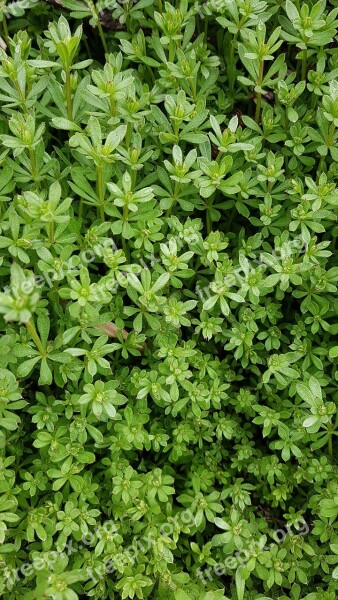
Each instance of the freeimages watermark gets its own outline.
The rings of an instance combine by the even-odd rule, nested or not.
[[[70,258],[78,258],[78,262],[72,264],[71,260],[55,269],[52,265],[43,270],[43,274],[36,274],[32,272],[32,276],[22,282],[17,290],[26,295],[30,295],[36,290],[46,287],[53,289],[56,282],[61,281],[70,275],[79,275],[81,267],[88,265],[93,262],[98,258],[102,258],[105,253],[111,253],[113,257],[119,250],[113,238],[108,238],[101,244],[94,245],[92,249],[83,250],[78,256]],[[97,301],[107,292],[116,294],[120,286],[126,287],[128,285],[130,274],[139,275],[145,270],[150,270],[156,263],[160,264],[161,260],[152,252],[149,258],[148,265],[143,258],[139,258],[139,264],[135,264],[133,269],[129,272],[123,269],[119,269],[119,282],[115,279],[114,281],[108,277],[103,281],[98,282],[99,286],[96,291]],[[183,242],[179,236],[172,236],[176,243],[178,251],[183,247]],[[198,243],[198,234],[192,234],[187,243]],[[6,285],[2,291],[6,293],[11,291],[11,285]]]
[[[248,275],[256,273],[257,266],[275,267],[276,261],[280,263],[294,254],[304,254],[307,250],[308,246],[301,237],[299,237],[292,240],[288,240],[282,244],[279,248],[274,249],[270,254],[266,253],[264,254],[260,252],[257,256],[250,261],[246,261],[245,266],[241,264],[224,277],[224,283],[229,286],[237,284],[242,285]],[[200,299],[204,302],[211,297],[212,293],[211,284],[203,288],[198,284],[195,289],[196,292]]]
[[[23,563],[20,567],[13,569],[7,567],[3,567],[2,574],[5,580],[5,585],[6,589],[11,590],[21,580],[31,576],[35,572],[47,569],[52,572],[54,566],[60,557],[69,557],[80,552],[86,547],[90,547],[105,536],[112,542],[114,537],[119,535],[119,530],[117,524],[112,520],[108,520],[92,531],[88,530],[82,536],[81,540],[75,544],[72,538],[69,539],[62,550],[50,550],[44,553],[43,556],[36,556],[31,561]],[[86,572],[89,578],[95,584],[107,576],[126,566],[135,565],[139,552],[144,554],[150,550],[152,546],[156,544],[156,537],[150,532],[144,536],[135,536],[132,543],[124,550],[102,564],[94,568],[86,567]],[[160,530],[160,534],[169,538],[174,534],[175,528],[179,523],[186,526],[191,526],[195,524],[195,518],[191,509],[185,509],[171,518],[171,522],[168,521],[162,524]]]
[[[7,589],[12,589],[14,585],[22,579],[31,576],[34,572],[46,569],[52,571],[54,565],[60,557],[69,556],[80,551],[85,547],[91,545],[102,538],[104,534],[113,536],[118,535],[118,529],[114,521],[110,520],[97,527],[92,531],[89,530],[84,533],[79,544],[75,545],[72,539],[68,540],[63,550],[51,550],[47,551],[41,556],[34,557],[31,561],[23,563],[20,567],[13,569],[3,568],[3,575],[6,580],[6,585]]]
[[[260,552],[270,550],[275,544],[266,545],[266,536],[262,536],[260,540],[252,541],[248,548],[244,548],[239,550],[233,555],[227,557],[223,562],[219,562],[205,569],[198,568],[196,573],[203,585],[207,585],[207,581],[213,581],[214,576],[219,577],[229,574],[233,571],[249,562],[250,559],[258,556]],[[294,525],[296,531],[294,532],[290,526],[286,524],[285,528],[278,529],[273,532],[273,539],[276,545],[283,543],[287,536],[304,536],[308,534],[310,530],[309,526],[304,518],[300,518]]]
[[[107,575],[113,573],[126,566],[132,566],[136,563],[139,553],[145,554],[150,550],[152,546],[156,544],[156,539],[150,531],[146,536],[139,537],[135,537],[131,545],[129,545],[126,549],[107,561],[104,565],[100,565],[93,569],[87,568],[87,572],[90,576],[93,582],[96,583]],[[179,522],[187,526],[195,524],[195,519],[192,510],[187,509],[173,516],[171,523],[167,522],[161,525],[160,533],[169,538],[173,535],[175,525]]]

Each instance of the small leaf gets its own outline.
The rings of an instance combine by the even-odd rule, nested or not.
[[[58,129],[72,131],[81,131],[81,128],[73,122],[65,118],[59,117],[55,117],[51,119],[51,123]]]

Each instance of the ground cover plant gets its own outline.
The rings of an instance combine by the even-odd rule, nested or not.
[[[172,600],[336,600],[338,587],[337,364],[337,266],[338,82],[338,2],[274,0],[170,0],[101,1],[57,0],[51,4],[31,1],[1,3],[0,96],[0,333],[0,596],[7,600],[148,598]]]

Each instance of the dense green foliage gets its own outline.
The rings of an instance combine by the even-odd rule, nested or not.
[[[336,600],[338,587],[337,359],[338,305],[335,248],[337,242],[338,90],[337,2],[274,0],[170,0],[135,0],[93,4],[90,0],[62,0],[54,5],[31,1],[1,4],[0,97],[0,279],[0,596],[7,600],[145,598],[171,600]]]

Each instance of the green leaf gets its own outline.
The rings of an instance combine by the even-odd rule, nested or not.
[[[20,378],[25,378],[30,374],[34,367],[41,358],[40,356],[37,356],[26,361],[19,366],[17,372],[17,376]]]
[[[338,357],[338,346],[334,346],[329,349],[329,357],[332,361],[333,360]]]
[[[73,122],[67,119],[60,117],[53,117],[55,118],[51,119],[51,123],[58,129],[66,130],[71,131],[81,131],[81,128]]]

